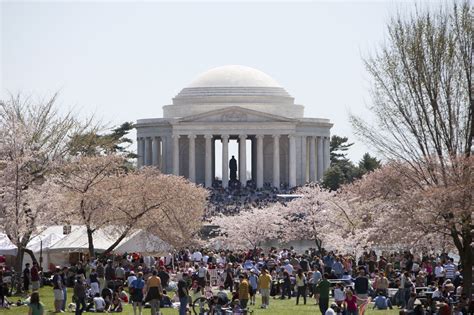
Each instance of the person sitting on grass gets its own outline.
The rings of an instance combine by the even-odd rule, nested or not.
[[[29,308],[28,315],[43,315],[44,313],[44,306],[40,301],[39,295],[38,292],[33,292],[31,295],[30,301],[29,304]]]
[[[165,290],[163,290],[163,293],[160,302],[160,307],[164,308],[165,307],[172,307],[172,303],[171,298],[167,295],[167,291]]]
[[[374,305],[373,309],[384,310],[388,309],[386,308],[392,309],[392,305],[390,299],[384,296],[384,294],[381,290],[378,294],[378,295],[374,300]]]

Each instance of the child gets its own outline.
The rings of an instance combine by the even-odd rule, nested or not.
[[[339,308],[341,308],[346,298],[346,296],[343,288],[341,283],[337,283],[336,286],[336,288],[334,290],[334,298],[336,303]]]

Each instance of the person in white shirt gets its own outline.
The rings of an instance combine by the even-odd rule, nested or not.
[[[93,299],[94,307],[95,312],[103,312],[105,311],[105,307],[106,305],[105,300],[101,297],[99,293],[96,293]]]
[[[331,304],[331,305],[326,311],[324,315],[337,315],[339,311],[339,307],[334,303]]]
[[[131,270],[127,279],[127,284],[129,288],[130,288],[133,281],[137,279],[137,276],[136,278],[135,274],[133,270],[132,271]]]
[[[442,284],[444,282],[444,278],[445,274],[444,273],[444,269],[440,262],[438,262],[436,266],[434,272],[436,280],[437,278],[438,283]]]
[[[195,262],[201,262],[202,260],[202,253],[199,251],[195,251],[192,255],[192,260]]]
[[[343,304],[346,298],[345,292],[343,287],[341,283],[337,283],[336,286],[336,288],[334,290],[334,299],[338,307],[342,307]]]
[[[208,269],[206,268],[204,263],[201,263],[200,267],[199,267],[197,272],[198,274],[198,283],[202,290],[204,294],[204,289],[207,283],[207,277]]]

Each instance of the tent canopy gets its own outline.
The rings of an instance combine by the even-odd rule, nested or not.
[[[158,237],[154,235],[149,234],[142,230],[140,230],[133,233],[128,239],[121,242],[113,252],[120,253],[127,253],[138,252],[144,254],[163,254],[169,252],[172,248],[169,244],[165,242]]]
[[[0,255],[16,256],[18,251],[17,252],[17,247],[12,243],[6,234],[2,233],[0,233]]]

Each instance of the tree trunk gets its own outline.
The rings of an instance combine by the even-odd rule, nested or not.
[[[323,247],[322,246],[322,240],[318,238],[316,238],[315,241],[315,243],[319,253],[322,255],[326,254],[324,253],[325,251]]]
[[[87,227],[88,246],[89,253],[89,257],[91,260],[94,256],[94,251],[93,236],[93,232],[94,232],[91,228]]]
[[[35,262],[38,263],[38,262],[32,250],[31,250],[27,248],[25,248],[24,251],[26,253],[29,255],[33,263]]]
[[[474,273],[473,264],[473,249],[465,240],[464,243],[465,247],[461,250],[459,250],[461,264],[462,264],[463,288],[463,293],[465,293],[467,297],[474,301],[474,286],[473,271]]]
[[[22,283],[21,278],[23,267],[23,261],[25,250],[21,245],[19,246],[18,247],[18,251],[15,262],[15,275],[16,289],[16,293],[19,294],[22,292]],[[12,290],[13,292],[13,287]]]

